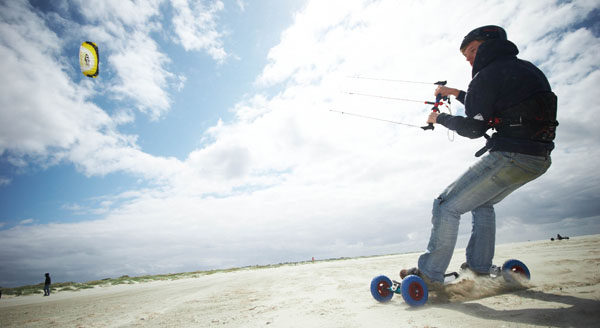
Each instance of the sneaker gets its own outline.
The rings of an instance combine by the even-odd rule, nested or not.
[[[403,280],[406,276],[411,275],[415,275],[420,277],[424,281],[427,286],[429,290],[439,290],[443,288],[443,283],[438,282],[431,279],[421,272],[418,268],[415,267],[408,269],[402,269],[400,272],[400,276]]]
[[[491,266],[489,271],[487,272],[479,272],[475,271],[469,267],[467,263],[466,262],[461,265],[460,270],[460,274],[463,274],[467,272],[475,276],[496,276],[500,274],[501,269],[495,265]]]
[[[401,279],[404,279],[406,276],[411,275],[416,275],[420,277],[422,277],[422,274],[418,268],[414,267],[413,268],[407,269],[403,269],[400,271],[400,275]]]

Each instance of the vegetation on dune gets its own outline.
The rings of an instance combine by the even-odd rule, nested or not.
[[[134,284],[154,281],[175,280],[187,278],[197,278],[203,276],[219,273],[226,273],[244,270],[263,269],[275,268],[283,266],[300,265],[309,263],[347,260],[352,258],[343,257],[345,258],[330,259],[313,261],[295,262],[290,262],[267,265],[258,265],[235,268],[200,271],[181,273],[152,275],[148,275],[132,277],[125,275],[118,278],[106,278],[101,280],[97,280],[79,283],[80,282],[65,282],[53,283],[51,286],[51,293],[66,291],[78,291],[84,289],[89,289],[97,287],[102,287],[126,284]],[[33,285],[29,285],[11,288],[1,288],[3,295],[23,296],[43,293],[44,283]]]

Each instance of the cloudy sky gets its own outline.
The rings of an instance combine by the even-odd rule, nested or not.
[[[341,1],[298,0],[228,1],[157,0],[153,1],[13,1],[0,1],[0,220],[0,286],[40,283],[47,271],[58,281],[82,281],[120,276],[178,272],[324,258],[423,251],[429,238],[432,200],[476,159],[473,155],[485,142],[451,135],[443,126],[430,131],[339,114],[332,109],[422,126],[431,106],[417,103],[348,95],[353,92],[432,101],[434,85],[348,78],[358,76],[428,82],[447,80],[449,86],[465,89],[470,81],[470,67],[457,49],[463,36],[478,25],[503,25],[520,50],[519,57],[536,63],[546,74],[559,99],[559,125],[552,167],[546,175],[521,189],[497,206],[498,243],[551,238],[558,233],[576,236],[600,233],[599,130],[593,126],[598,109],[600,13],[598,0],[560,1]],[[94,41],[100,49],[100,76],[94,80],[81,75],[77,52],[82,41]],[[470,215],[463,216],[458,246],[464,246],[470,231]],[[465,110],[456,100],[449,109],[456,114]]]

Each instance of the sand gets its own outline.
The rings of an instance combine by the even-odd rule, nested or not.
[[[432,298],[431,302],[420,308],[410,308],[398,294],[387,304],[378,303],[372,298],[369,288],[371,280],[375,275],[384,274],[396,279],[399,269],[415,265],[419,254],[409,254],[301,264],[265,269],[251,269],[171,281],[161,281],[55,293],[48,297],[36,295],[0,299],[0,327],[460,327],[598,327],[600,320],[600,234],[559,241],[539,241],[501,245],[497,246],[495,263],[501,265],[506,259],[517,258],[526,263],[531,271],[532,279],[528,288],[508,291],[480,280],[473,280],[461,295],[456,294],[450,302]],[[464,258],[464,249],[457,249],[450,269],[458,269]]]

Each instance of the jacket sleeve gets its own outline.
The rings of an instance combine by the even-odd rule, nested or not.
[[[494,117],[494,106],[499,90],[501,90],[501,76],[495,67],[488,67],[475,75],[469,85],[467,92],[461,91],[457,99],[465,105],[465,117],[446,114],[440,114],[437,119],[437,123],[441,124],[450,129],[456,131],[459,135],[473,139],[482,137],[490,127],[487,123]]]
[[[459,90],[459,93],[457,97],[456,96],[456,100],[457,100],[463,104],[464,104],[465,100],[465,98],[466,92],[462,90]]]
[[[486,121],[479,120],[471,118],[459,116],[455,116],[445,113],[441,113],[437,118],[437,123],[441,124],[448,128],[448,129],[456,131],[461,136],[473,139],[483,136],[489,127]]]

